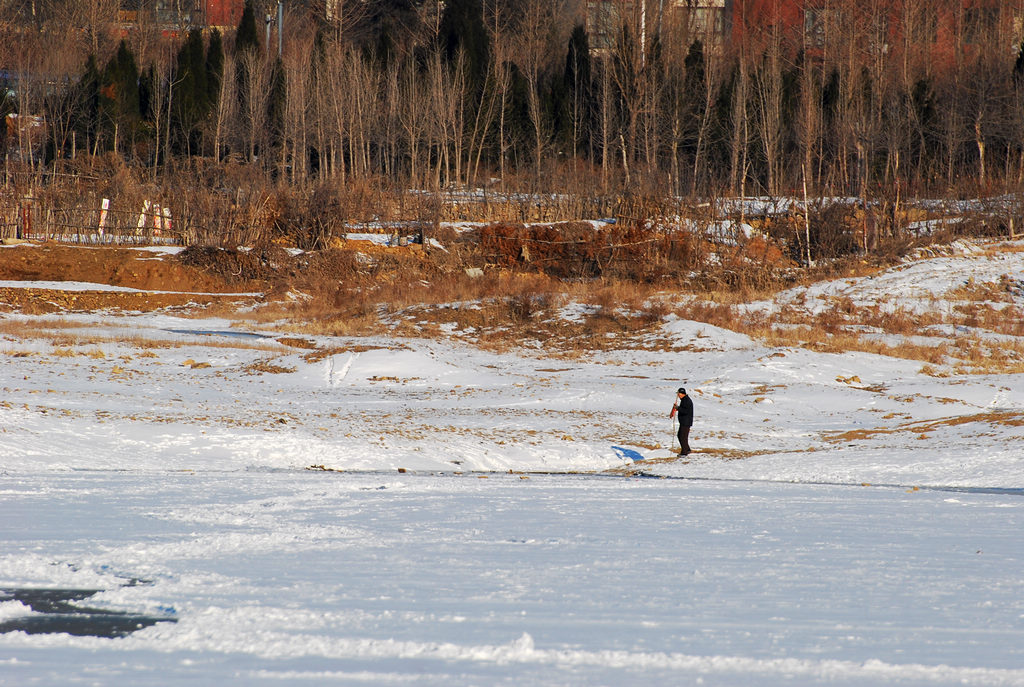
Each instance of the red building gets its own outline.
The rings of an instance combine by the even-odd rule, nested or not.
[[[239,25],[244,5],[244,0],[202,0],[204,7],[205,27],[235,28]]]
[[[122,25],[127,29],[144,25],[156,26],[166,33],[174,33],[195,28],[203,29],[208,28],[232,29],[238,26],[244,6],[244,0],[122,0],[119,16]]]

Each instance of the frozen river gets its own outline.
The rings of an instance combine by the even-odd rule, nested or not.
[[[14,632],[0,634],[0,685],[415,684],[419,685],[770,684],[1024,685],[1024,497],[1018,494],[755,482],[530,475],[341,474],[297,471],[181,472],[19,472],[0,475],[0,588],[101,590],[76,604],[83,608],[143,615],[160,621],[121,638]],[[17,623],[42,615],[9,595],[0,604],[0,623]]]

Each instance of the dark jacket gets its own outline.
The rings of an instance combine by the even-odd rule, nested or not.
[[[680,426],[687,427],[692,426],[693,422],[693,405],[692,401],[688,395],[684,395],[682,398],[677,400],[676,407],[678,410],[678,418]]]

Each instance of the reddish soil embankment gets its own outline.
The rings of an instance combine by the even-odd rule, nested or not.
[[[24,244],[0,248],[0,281],[21,281],[82,282],[138,289],[142,292],[115,292],[99,290],[63,290],[58,288],[0,287],[0,309],[37,313],[64,311],[86,311],[106,308],[145,311],[166,307],[192,304],[205,305],[224,300],[253,299],[236,294],[263,291],[267,285],[264,281],[226,279],[219,271],[189,264],[178,256],[128,248],[82,247],[48,243],[44,244]]]

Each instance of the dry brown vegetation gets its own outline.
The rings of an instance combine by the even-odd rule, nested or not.
[[[1017,411],[991,411],[974,414],[955,416],[933,420],[908,422],[889,427],[861,429],[839,432],[826,432],[822,435],[827,441],[838,444],[860,441],[880,435],[887,435],[901,433],[908,433],[922,435],[947,427],[956,426],[972,423],[983,423],[991,425],[1012,426],[1017,427],[1024,426],[1024,414]]]
[[[847,242],[861,218],[856,208],[816,211],[814,251],[834,256],[801,266],[800,217],[745,217],[758,233],[750,237],[721,237],[695,228],[710,220],[695,210],[685,230],[679,220],[640,220],[621,215],[618,223],[597,228],[589,222],[558,222],[530,225],[499,222],[460,232],[437,224],[423,230],[437,242],[389,247],[348,239],[334,226],[319,233],[317,250],[289,251],[302,217],[259,233],[259,240],[246,250],[206,243],[163,258],[123,248],[83,249],[46,242],[41,248],[0,251],[0,277],[11,279],[71,279],[134,287],[141,292],[78,292],[43,289],[0,289],[0,307],[32,314],[112,308],[129,311],[172,307],[178,314],[217,314],[283,333],[278,344],[234,342],[207,345],[310,349],[312,357],[324,353],[310,337],[364,335],[384,332],[413,337],[451,336],[488,348],[535,347],[555,356],[574,357],[590,351],[624,347],[690,351],[700,343],[672,341],[659,334],[659,325],[669,314],[744,333],[775,347],[809,347],[821,351],[862,351],[922,361],[929,374],[1024,371],[1024,312],[1018,304],[1023,284],[1008,277],[997,283],[968,283],[942,296],[953,307],[914,312],[879,302],[867,307],[838,297],[824,310],[812,313],[798,304],[773,311],[771,319],[741,306],[773,297],[779,290],[828,278],[863,276],[900,260],[904,254],[941,255],[951,234],[929,236],[915,243],[904,237],[878,241],[873,252],[859,252]],[[49,338],[55,347],[79,350],[90,338],[58,333],[69,324],[51,317],[34,323],[0,321],[0,332],[9,340]],[[634,201],[620,205],[632,214],[681,209]],[[1021,243],[990,243],[989,251],[1020,250]],[[137,349],[157,348],[166,342],[138,342]],[[444,212],[467,214],[468,208],[452,206]],[[385,203],[398,217],[404,209]],[[826,232],[829,222],[845,230]],[[942,333],[960,327],[955,338]]]

